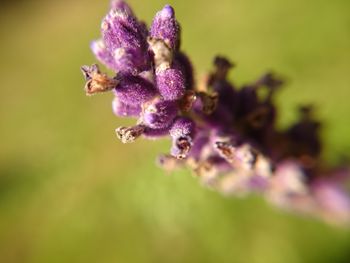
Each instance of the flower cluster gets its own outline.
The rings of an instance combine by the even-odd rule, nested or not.
[[[273,102],[274,95],[283,84],[282,80],[271,73],[265,74],[249,85],[238,87],[227,79],[228,72],[235,66],[227,59],[218,55],[214,60],[213,70],[197,84],[194,80],[191,62],[185,53],[181,51],[181,28],[175,17],[174,9],[167,5],[155,15],[149,30],[144,22],[137,19],[129,6],[123,0],[116,0],[111,2],[111,9],[102,21],[101,32],[102,38],[91,43],[91,49],[100,62],[117,74],[113,78],[101,72],[97,65],[83,66],[82,70],[86,80],[85,90],[87,95],[109,91],[115,94],[112,105],[113,111],[119,117],[132,117],[137,119],[134,126],[116,128],[116,135],[124,143],[134,142],[138,137],[155,138],[169,136],[173,142],[169,153],[159,156],[158,162],[165,169],[169,170],[182,166],[190,167],[204,184],[228,195],[242,196],[252,192],[262,194],[269,202],[284,208],[318,216],[332,222],[346,223],[350,221],[350,200],[343,187],[350,174],[346,167],[329,168],[324,165],[320,157],[322,147],[319,134],[321,125],[313,116],[313,108],[309,104],[299,108],[300,119],[285,130],[276,129],[277,110]]]

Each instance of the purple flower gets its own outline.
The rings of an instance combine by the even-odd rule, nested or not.
[[[109,52],[109,56],[113,57],[114,63],[114,69],[122,72],[136,74],[150,67],[147,50],[148,46],[147,44],[144,25],[138,21],[133,15],[131,11],[128,11],[126,5],[122,4],[119,8],[113,8],[102,21],[101,30],[103,41],[106,48]],[[102,57],[108,56],[106,55]]]
[[[158,90],[162,97],[167,100],[176,100],[180,98],[184,95],[185,91],[185,80],[180,70],[174,69],[168,68],[170,69],[163,70],[156,72],[156,79]]]
[[[152,99],[157,93],[155,88],[152,83],[138,76],[128,75],[122,75],[117,86],[115,87],[114,91],[119,100],[126,104],[133,105],[139,105],[148,101]]]
[[[135,17],[120,10],[116,9],[112,9],[107,15],[104,19],[102,23],[101,28],[102,35],[107,47],[112,51],[116,49],[121,47],[126,48],[137,48],[139,49],[146,48],[146,41],[143,34],[143,30],[141,24],[137,21]]]
[[[136,75],[141,72],[145,70],[149,69],[149,63],[147,60],[147,53],[139,49],[135,48],[125,48],[121,47],[114,50],[112,56],[113,54],[114,63],[116,71],[126,74],[130,73],[131,74]]]
[[[156,100],[152,102],[145,106],[143,116],[143,123],[149,127],[155,129],[161,129],[169,127],[172,123],[177,114],[178,110],[178,109],[177,105],[175,101],[167,101],[159,99],[156,99]]]
[[[175,18],[175,14],[174,10],[170,5],[166,5],[162,10],[158,12],[153,20],[150,31],[150,36],[153,38],[160,39],[164,41],[170,48],[175,49],[177,48],[177,46],[179,35],[179,26]]]
[[[138,119],[133,126],[116,128],[116,136],[124,143],[130,143],[141,137],[155,139],[168,136],[171,140],[170,154],[162,154],[158,159],[158,164],[168,171],[180,167],[188,167],[198,176],[201,183],[226,195],[244,196],[250,193],[260,193],[269,203],[284,209],[319,217],[331,223],[350,223],[350,199],[343,186],[350,177],[350,171],[344,167],[328,167],[322,159],[322,145],[320,137],[321,124],[314,116],[313,106],[308,105],[299,107],[299,119],[283,130],[276,125],[278,111],[274,103],[274,96],[284,82],[270,72],[241,87],[234,84],[227,77],[234,64],[222,55],[214,58],[212,71],[195,84],[193,68],[188,56],[180,49],[180,27],[172,7],[167,5],[155,15],[149,32],[145,23],[139,21],[129,6],[123,0],[114,0],[111,4],[111,9],[102,21],[101,39],[91,43],[91,50],[99,61],[114,72],[112,77],[102,73],[97,65],[85,66],[81,68],[86,81],[85,90],[87,95],[110,91],[115,92],[112,107],[114,114],[120,117],[132,117]]]

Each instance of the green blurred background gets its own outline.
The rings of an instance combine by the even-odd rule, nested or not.
[[[169,150],[169,141],[139,141],[130,145],[123,145],[115,138],[114,129],[131,121],[116,118],[111,111],[111,93],[87,98],[83,91],[84,81],[79,69],[80,65],[96,62],[89,49],[90,41],[98,37],[101,20],[108,8],[108,1],[1,1],[0,18],[0,74],[1,78],[0,115],[0,262],[58,262],[246,262],[250,263],[337,262],[350,262],[350,230],[330,226],[318,221],[285,213],[269,206],[257,196],[244,199],[229,199],[200,186],[188,170],[166,175],[154,163],[157,154]],[[137,15],[149,23],[154,13],[167,3],[172,4],[183,27],[183,48],[191,57],[199,75],[209,69],[214,54],[225,54],[239,65],[229,76],[239,84],[245,83],[271,68],[287,77],[289,84],[281,93],[277,102],[281,110],[280,126],[284,126],[296,117],[295,112],[296,104],[304,102],[316,102],[319,116],[325,120],[324,138],[326,145],[325,158],[333,163],[342,153],[350,150],[349,98],[350,90],[350,2],[346,0],[302,0],[280,1],[276,0],[158,1],[129,1]]]

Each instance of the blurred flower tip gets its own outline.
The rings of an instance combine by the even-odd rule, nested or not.
[[[166,18],[173,17],[175,14],[173,7],[167,4],[168,5],[163,6],[165,7],[160,11],[161,16],[166,19]]]

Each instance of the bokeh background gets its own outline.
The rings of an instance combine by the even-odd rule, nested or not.
[[[350,230],[324,224],[316,220],[285,213],[268,206],[261,198],[229,199],[200,186],[188,170],[167,175],[155,165],[156,154],[169,150],[168,140],[152,141],[140,140],[130,145],[123,145],[115,138],[114,129],[131,121],[116,118],[111,111],[111,93],[86,98],[83,91],[84,81],[79,69],[80,65],[96,62],[89,49],[90,41],[98,37],[101,20],[108,8],[108,0],[82,1],[1,1],[0,20],[0,262],[46,262],[242,262],[247,263],[350,262]],[[281,110],[279,125],[284,126],[296,117],[295,110],[298,103],[315,102],[319,117],[324,120],[325,159],[333,163],[350,150],[350,103],[350,2],[346,0],[231,0],[143,1],[129,0],[137,15],[149,23],[156,11],[168,3],[175,7],[177,16],[183,27],[183,48],[191,57],[199,75],[210,69],[213,55],[226,54],[238,65],[229,76],[239,84],[246,83],[270,68],[286,77],[289,85],[280,92],[277,102]]]

